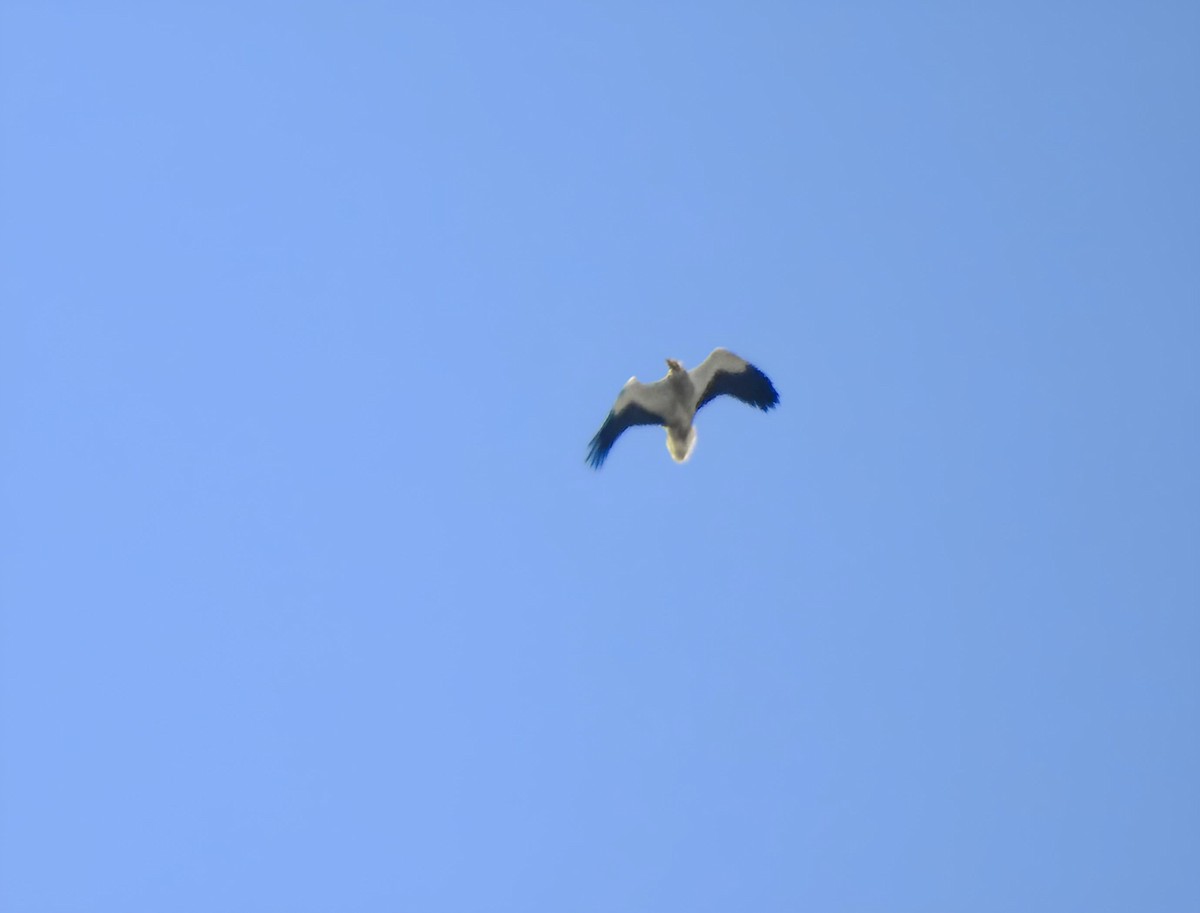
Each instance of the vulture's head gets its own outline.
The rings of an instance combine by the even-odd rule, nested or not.
[[[678,360],[667,358],[669,359],[665,359],[667,365],[669,369],[669,373],[672,374],[685,371],[682,365]]]

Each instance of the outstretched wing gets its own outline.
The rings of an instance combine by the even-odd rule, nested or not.
[[[628,428],[638,425],[662,425],[670,409],[670,392],[665,383],[661,381],[650,384],[643,384],[632,378],[622,390],[603,424],[590,443],[587,461],[593,468],[599,469],[619,436]]]
[[[704,361],[689,373],[698,394],[696,411],[720,395],[730,395],[741,401],[766,412],[779,404],[779,396],[769,378],[752,364],[725,349],[717,348]]]

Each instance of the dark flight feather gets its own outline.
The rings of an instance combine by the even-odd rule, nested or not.
[[[662,418],[633,403],[627,403],[619,412],[612,410],[590,443],[587,461],[593,468],[599,469],[618,438],[629,427],[641,425],[662,425]]]
[[[769,378],[761,371],[749,363],[739,372],[717,371],[698,400],[697,411],[718,396],[729,395],[741,401],[764,411],[768,411],[779,404],[779,396]]]

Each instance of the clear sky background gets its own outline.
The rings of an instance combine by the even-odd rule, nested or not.
[[[0,479],[0,909],[54,911],[1180,911],[1200,909],[1200,13],[1196,3],[832,4],[7,3],[0,13]],[[720,344],[769,373],[783,400],[769,416],[729,401],[705,409],[691,462],[672,464],[659,429],[629,431],[599,474],[584,466],[586,446],[627,377],[659,378],[667,356],[693,365]]]

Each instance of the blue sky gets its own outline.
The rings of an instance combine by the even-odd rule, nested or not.
[[[854,4],[61,4],[12,1],[0,7],[0,538],[0,908],[17,911],[629,910],[1200,910],[1200,144],[1200,10],[1186,3]],[[783,400],[769,416],[728,401],[705,409],[692,461],[673,465],[658,429],[629,431],[599,474],[584,467],[586,446],[628,376],[660,377],[665,356],[693,364],[721,344],[769,373]]]

